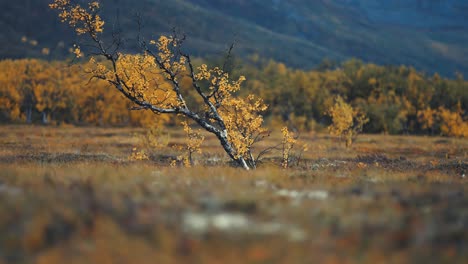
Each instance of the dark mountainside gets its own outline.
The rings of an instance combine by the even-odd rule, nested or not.
[[[451,77],[455,72],[468,73],[468,2],[461,0],[318,0],[314,1],[296,0],[285,1],[279,0],[144,0],[140,1],[122,0],[102,0],[107,21],[105,29],[108,34],[119,25],[124,30],[128,50],[135,48],[133,39],[137,36],[137,27],[134,14],[138,12],[143,17],[144,25],[141,35],[155,39],[159,34],[171,32],[174,27],[188,35],[186,46],[195,56],[220,56],[232,42],[236,42],[236,54],[242,56],[257,54],[264,58],[271,58],[285,63],[289,66],[306,69],[313,68],[325,58],[340,61],[353,57],[379,64],[411,65],[430,74],[436,71]],[[0,58],[40,57],[42,47],[51,48],[51,58],[63,58],[75,38],[71,31],[59,23],[55,13],[46,6],[52,0],[23,0],[11,1],[1,0],[0,5],[2,12],[0,19]],[[22,36],[39,41],[37,47],[31,48],[31,44],[21,42]]]

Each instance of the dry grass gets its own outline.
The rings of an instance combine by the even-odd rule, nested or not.
[[[462,139],[404,136],[362,135],[351,149],[346,149],[332,138],[321,134],[302,135],[302,139],[309,144],[309,150],[293,168],[284,171],[279,164],[279,153],[272,153],[257,170],[248,172],[230,166],[214,138],[207,138],[203,154],[195,157],[199,165],[189,169],[169,166],[170,160],[178,153],[171,148],[149,149],[139,137],[145,133],[142,129],[6,126],[0,129],[0,263],[265,263],[462,263],[468,261],[468,178],[463,178],[467,170],[468,141]],[[133,147],[149,151],[150,161],[128,161]],[[183,141],[181,133],[170,130],[169,146]],[[270,145],[279,140],[279,134],[274,134],[262,145]]]

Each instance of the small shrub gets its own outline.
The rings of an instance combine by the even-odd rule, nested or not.
[[[178,161],[183,163],[184,167],[190,167],[194,165],[193,155],[196,153],[202,154],[201,146],[205,139],[200,130],[194,131],[189,125],[187,121],[182,122],[183,129],[186,135],[186,141],[185,145],[180,145],[174,146],[176,149],[183,152],[181,155],[177,156],[177,159],[171,162],[171,166],[175,166]]]
[[[283,139],[282,140],[282,164],[281,164],[283,168],[287,168],[290,167],[293,160],[296,160],[297,165],[301,159],[302,154],[308,150],[308,148],[307,144],[301,144],[301,149],[299,153],[294,154],[292,151],[297,144],[301,142],[298,141],[298,136],[290,132],[287,127],[283,127],[281,131]]]
[[[329,133],[336,136],[340,136],[343,141],[345,141],[346,147],[350,146],[360,132],[362,132],[364,124],[366,124],[369,120],[364,113],[356,109],[354,109],[348,104],[344,100],[340,95],[335,100],[335,104],[331,107],[327,113],[332,119],[332,124],[328,127]]]
[[[138,150],[135,146],[132,150],[132,152],[128,159],[132,161],[138,161],[145,160],[149,160],[149,158],[147,154],[146,154],[144,150]]]

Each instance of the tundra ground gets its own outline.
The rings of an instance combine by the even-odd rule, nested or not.
[[[181,152],[171,147],[183,142],[183,134],[173,131],[161,132],[158,147],[150,147],[142,129],[15,126],[1,126],[0,132],[0,263],[275,263],[468,263],[468,139],[412,136],[362,135],[349,150],[338,141],[324,134],[301,134],[301,140],[308,144],[308,152],[294,154],[291,169],[281,169],[281,152],[270,152],[256,170],[248,171],[232,167],[215,138],[207,137],[202,153],[194,156],[195,167],[171,167],[170,163]],[[137,161],[128,159],[134,148],[144,151],[149,160]],[[280,142],[279,134],[274,133],[259,146],[270,146]]]

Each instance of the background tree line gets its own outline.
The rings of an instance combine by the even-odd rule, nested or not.
[[[368,116],[369,121],[364,127],[364,132],[399,134],[405,133],[456,136],[468,136],[467,106],[468,102],[468,83],[460,73],[455,79],[444,78],[436,74],[430,77],[407,66],[383,66],[368,64],[353,59],[340,64],[325,62],[315,70],[307,71],[289,68],[279,62],[262,60],[255,56],[251,56],[248,61],[234,63],[231,71],[234,76],[241,73],[247,77],[243,92],[255,94],[264,100],[269,107],[264,116],[268,124],[274,126],[285,122],[298,130],[320,130],[330,123],[330,118],[325,114],[333,104],[335,98],[339,95],[355,108],[359,109]],[[86,73],[87,64],[83,62],[71,65],[65,61],[48,61],[36,59],[0,60],[0,122],[5,123],[40,123],[113,126],[142,125],[158,122],[170,125],[173,121],[164,116],[158,116],[156,122],[151,114],[131,111],[132,103],[113,90],[105,82],[90,78]],[[183,78],[180,87],[189,89],[190,81],[188,75],[185,83]],[[164,86],[163,78],[156,72],[153,78]],[[187,100],[198,100],[194,95]],[[201,59],[194,63],[201,64]]]

